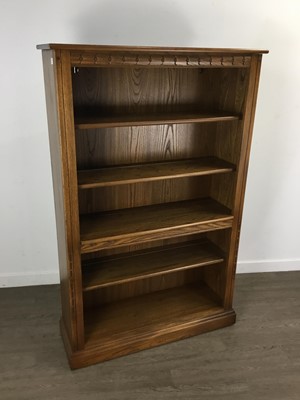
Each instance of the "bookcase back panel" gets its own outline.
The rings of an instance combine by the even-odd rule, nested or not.
[[[208,197],[210,193],[210,184],[211,180],[208,175],[203,177],[184,178],[164,180],[152,182],[141,183],[121,185],[109,187],[93,189],[79,191],[79,205],[81,214],[98,212],[119,209],[144,206],[148,205],[173,202],[204,197]]]
[[[221,263],[214,265],[170,273],[163,275],[139,280],[132,282],[105,287],[92,291],[84,292],[84,304],[86,308],[95,307],[100,305],[138,296],[145,294],[196,283],[203,283],[213,291],[223,303],[225,291],[225,276],[226,274],[225,263]]]
[[[151,293],[176,287],[184,286],[184,285],[202,281],[202,273],[201,268],[186,270],[139,280],[132,282],[106,287],[100,289],[87,292],[84,293],[84,304],[87,308],[117,301],[128,298],[139,296],[143,294]]]
[[[73,74],[73,92],[75,116],[111,115],[134,114],[138,113],[149,114],[185,111],[207,110],[216,108],[215,98],[210,88],[219,84],[215,81],[221,77],[212,70],[167,68],[162,70],[157,69],[137,68],[80,68],[77,74]]]
[[[216,128],[213,124],[205,123],[203,124],[180,124],[149,126],[80,130],[76,132],[77,162],[78,169],[92,169],[112,165],[119,165],[172,160],[194,158],[213,155],[214,149],[214,136]]]
[[[73,93],[75,117],[98,116],[109,116],[129,114],[152,114],[161,113],[214,111],[219,110],[240,112],[243,104],[248,75],[248,69],[241,68],[233,69],[218,68],[212,69],[194,69],[174,68],[158,69],[136,68],[80,68],[77,73],[73,74]]]

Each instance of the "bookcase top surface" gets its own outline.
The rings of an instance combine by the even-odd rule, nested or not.
[[[52,49],[55,50],[86,51],[108,52],[106,51],[114,52],[138,52],[142,53],[152,51],[150,52],[165,53],[171,52],[174,53],[190,53],[209,54],[211,55],[216,54],[231,55],[229,54],[242,55],[261,54],[265,54],[269,52],[268,50],[250,49],[228,48],[208,48],[186,47],[169,47],[147,46],[127,46],[105,45],[83,44],[69,44],[51,43],[46,44],[41,44],[37,45],[37,49],[46,50]]]

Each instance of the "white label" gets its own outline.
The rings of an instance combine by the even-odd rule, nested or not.
[[[51,62],[50,60],[52,66],[53,64],[53,57],[51,57]]]

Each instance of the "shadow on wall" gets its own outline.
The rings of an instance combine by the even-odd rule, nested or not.
[[[154,0],[147,2],[132,0],[121,2],[118,0],[111,0],[102,2],[96,6],[88,8],[85,14],[80,14],[77,18],[73,20],[76,41],[80,43],[110,44],[143,45],[148,45],[185,46],[190,43],[194,35],[193,30],[180,9],[174,4],[170,5],[170,2],[166,2]]]

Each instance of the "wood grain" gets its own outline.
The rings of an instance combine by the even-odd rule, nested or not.
[[[87,190],[79,190],[79,205],[81,215],[86,214],[97,213],[105,211],[120,210],[126,208],[134,208],[151,205],[189,200],[194,199],[198,199],[210,196],[210,175],[203,175],[205,176],[173,179],[168,179],[156,181],[144,182],[140,182],[132,184],[116,185],[98,188],[94,188]]]
[[[137,115],[128,115],[89,117],[76,118],[75,125],[77,129],[86,130],[91,129],[115,127],[156,125],[169,124],[203,123],[211,122],[228,121],[236,120],[242,117],[239,115],[232,115],[221,112],[216,112],[212,114],[201,114],[197,113],[193,114],[187,113],[180,114],[180,113],[173,114]]]
[[[206,175],[230,172],[234,171],[234,165],[212,157],[207,157],[200,159],[194,159],[157,163],[130,165],[117,167],[105,168],[94,170],[84,170],[78,171],[78,185],[79,189],[84,189],[132,183],[141,182],[153,181],[165,179],[178,178],[194,176]]]
[[[143,279],[137,279],[115,285],[104,286],[96,290],[84,291],[83,294],[84,304],[86,308],[99,308],[103,305],[119,302],[122,303],[124,300],[133,298],[147,294],[153,293],[183,286],[203,281],[201,275],[203,266],[185,269],[175,270],[171,273],[153,275]],[[214,268],[217,266],[213,264],[209,268]]]
[[[225,299],[225,308],[231,309],[232,305],[234,285],[239,243],[245,192],[248,167],[253,129],[254,119],[258,88],[261,64],[261,56],[255,56],[252,60],[250,69],[250,73],[248,83],[247,96],[243,105],[244,109],[244,118],[241,125],[241,144],[239,153],[238,172],[234,195],[233,206],[234,219],[230,242],[230,246],[228,256],[228,266]]]
[[[188,70],[171,68],[165,69],[148,69],[142,68],[83,68],[77,73],[72,75],[74,102],[75,121],[92,121],[97,117],[95,127],[101,127],[101,117],[104,118],[104,124],[123,124],[131,126],[135,124],[155,124],[179,122],[191,122],[198,118],[201,122],[201,115],[206,114],[208,119],[227,117],[231,119],[237,119],[238,115],[227,110],[225,114],[217,108],[218,94],[211,90],[211,86],[217,86],[221,77],[217,70],[208,70],[202,73],[197,69]],[[93,124],[87,124],[88,128],[93,128]]]
[[[68,279],[71,267],[69,260],[68,253],[69,249],[67,243],[67,229],[64,222],[68,208],[67,200],[68,194],[63,192],[67,185],[67,169],[64,156],[65,148],[65,142],[60,138],[63,134],[60,128],[60,123],[59,106],[60,98],[56,90],[56,80],[58,80],[60,88],[61,74],[56,72],[51,63],[51,58],[55,60],[55,55],[53,51],[43,51],[43,66],[47,111],[49,140],[51,155],[51,161],[56,221],[57,242],[58,246],[59,267],[61,286],[61,304],[63,316],[62,317],[65,328],[65,331],[72,348],[77,341],[76,327],[73,323],[72,295],[73,287],[73,283]]]
[[[221,229],[225,227],[230,227],[232,218],[230,210],[211,199],[203,199],[180,202],[168,203],[159,205],[140,207],[133,209],[127,209],[95,214],[89,214],[81,216],[81,249],[82,253],[100,250],[102,248],[116,247],[122,245],[138,243],[147,240],[177,236],[181,233],[190,234],[199,232],[203,230]]]
[[[76,144],[77,166],[78,170],[87,169],[95,169],[107,166],[113,166],[156,162],[171,161],[209,156],[213,156],[214,150],[214,137],[215,131],[214,124],[206,123],[202,124],[182,124],[115,128],[108,128],[89,130],[87,135],[79,131],[76,132]],[[231,125],[235,122],[228,122],[227,125]]]
[[[99,51],[99,52],[103,51],[104,52],[111,51],[115,52],[120,51],[125,51],[131,53],[136,52],[141,53],[146,52],[153,51],[164,54],[164,53],[175,52],[189,53],[198,52],[206,54],[224,54],[228,53],[230,55],[232,54],[247,55],[259,53],[259,54],[268,53],[268,50],[250,49],[228,48],[210,48],[188,47],[169,47],[147,46],[129,46],[107,45],[85,44],[73,44],[51,43],[46,44],[41,44],[37,45],[37,49],[53,49],[60,50],[58,49],[71,50],[90,50],[95,52]]]
[[[156,335],[159,331],[172,330],[172,327],[190,323],[194,321],[200,320],[222,312],[223,310],[217,297],[205,287],[197,285],[190,285],[186,286],[153,293],[126,300],[121,303],[113,303],[101,306],[98,313],[96,309],[86,310],[86,348],[95,346],[96,345],[105,347],[109,342],[112,345],[125,338],[130,341],[139,339],[144,336],[152,337]]]
[[[154,240],[154,241],[140,243],[135,245],[124,246],[110,249],[106,249],[94,252],[89,253],[85,253],[81,255],[82,263],[91,262],[97,259],[109,256],[113,256],[117,258],[121,255],[125,253],[129,253],[133,252],[138,251],[146,252],[151,250],[156,247],[167,247],[173,245],[179,246],[183,245],[187,242],[208,240],[208,233],[206,232],[198,233],[185,236],[181,236],[170,238]],[[217,241],[213,238],[211,241],[218,247],[222,248],[222,242],[220,246],[219,246]]]
[[[245,113],[244,105],[246,100],[247,90],[249,82],[249,70],[238,69],[228,74],[225,69],[222,73],[222,84],[219,90],[219,100],[218,107],[225,110],[233,110],[237,113]],[[236,165],[239,164],[243,127],[243,120],[231,122],[230,126],[221,122],[215,124],[214,149],[213,154],[218,157]],[[213,198],[231,209],[232,209],[239,170],[237,167],[235,175],[214,176],[211,180],[211,189],[210,194]]]
[[[80,246],[79,210],[78,201],[78,187],[77,180],[76,157],[75,132],[74,123],[73,102],[70,60],[70,54],[66,51],[61,51],[57,64],[61,78],[59,92],[61,97],[59,114],[61,119],[60,121],[63,132],[63,136],[61,140],[64,141],[64,145],[65,153],[61,156],[65,158],[65,172],[67,176],[65,195],[68,203],[67,206],[68,213],[65,222],[67,226],[67,233],[68,255],[70,262],[69,279],[73,289],[71,298],[73,311],[73,322],[77,331],[77,341],[76,348],[83,348],[84,344],[84,332],[83,309],[81,271]]]
[[[80,260],[77,244],[77,252],[74,243],[74,235],[79,234],[78,223],[78,214],[77,189],[72,193],[74,186],[74,176],[77,187],[76,172],[76,162],[73,157],[75,149],[74,139],[74,134],[67,137],[72,131],[72,108],[65,108],[63,104],[70,99],[70,86],[68,91],[66,68],[69,71],[66,55],[55,54],[46,50],[43,54],[43,59],[49,135],[55,204],[56,221],[58,244],[61,287],[61,294],[63,317],[63,321],[72,349],[82,348],[84,342],[83,323],[83,311]],[[77,224],[77,228],[70,229],[72,223]],[[70,164],[70,156],[73,161]]]
[[[132,281],[165,274],[206,265],[210,265],[222,262],[224,259],[221,254],[220,250],[208,242],[190,242],[180,245],[174,245],[156,248],[146,251],[138,251],[127,254],[121,255],[117,258],[113,256],[95,260],[83,266],[83,290],[87,291],[102,287],[119,284]]]

